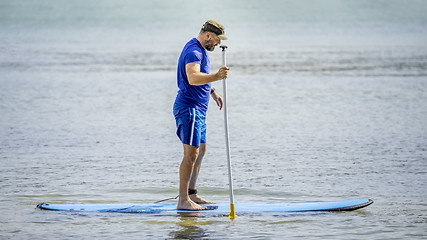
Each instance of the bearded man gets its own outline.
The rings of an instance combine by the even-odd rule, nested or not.
[[[210,73],[210,61],[207,51],[213,51],[217,45],[221,44],[221,40],[227,40],[224,30],[224,26],[217,21],[209,20],[203,26],[198,36],[192,39],[184,46],[179,59],[177,71],[177,83],[179,90],[174,105],[173,112],[175,117],[177,129],[177,135],[183,144],[184,154],[179,170],[179,199],[177,208],[183,210],[204,210],[207,208],[198,204],[211,203],[197,194],[196,183],[203,158],[206,152],[206,114],[210,97],[216,102],[220,109],[222,109],[223,101],[219,94],[211,86],[211,82],[227,78],[229,68],[223,66],[215,73]]]

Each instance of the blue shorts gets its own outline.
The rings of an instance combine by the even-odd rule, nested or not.
[[[186,144],[198,147],[200,147],[200,143],[206,143],[206,122],[205,124],[206,115],[205,113],[195,108],[185,106],[175,103],[173,109],[173,113],[175,117],[177,129],[177,135],[183,144]]]

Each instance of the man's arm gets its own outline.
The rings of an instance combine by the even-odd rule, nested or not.
[[[220,68],[217,73],[214,73],[208,74],[200,72],[200,64],[193,62],[186,64],[186,72],[188,80],[190,85],[202,85],[219,80],[226,78],[228,73],[229,68],[225,67],[225,66]]]

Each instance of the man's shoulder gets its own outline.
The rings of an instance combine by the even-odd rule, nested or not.
[[[201,63],[204,58],[203,50],[204,50],[200,45],[200,44],[196,38],[194,38],[188,42],[185,47],[183,51],[182,56],[185,60],[186,63],[193,62]]]
[[[196,38],[194,38],[188,42],[185,47],[184,50],[186,53],[195,52],[193,53],[198,53],[202,54],[203,50],[203,49],[200,45],[200,44]]]

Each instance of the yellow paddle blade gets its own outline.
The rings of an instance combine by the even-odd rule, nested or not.
[[[234,220],[237,216],[235,212],[235,207],[234,203],[231,203],[230,206],[230,210],[231,210],[229,215],[230,219]]]

